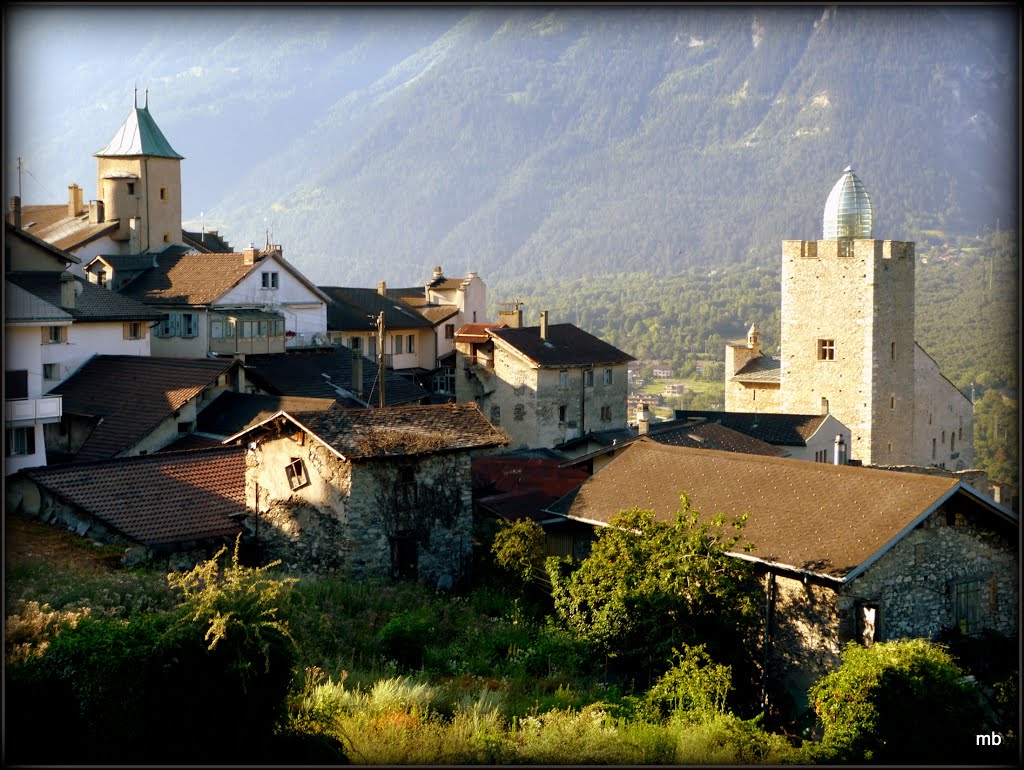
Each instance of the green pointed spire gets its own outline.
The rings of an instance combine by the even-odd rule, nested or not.
[[[107,146],[95,153],[95,157],[119,157],[142,156],[184,159],[181,155],[174,151],[150,114],[147,107],[136,106]]]

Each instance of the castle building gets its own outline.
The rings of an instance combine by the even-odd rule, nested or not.
[[[789,240],[783,242],[781,281],[781,351],[778,359],[762,352],[757,325],[752,325],[745,343],[728,344],[726,352],[725,411],[833,414],[851,430],[850,457],[866,465],[918,465],[960,470],[973,463],[973,404],[944,376],[932,358],[914,341],[915,248],[912,242],[875,239],[873,231],[873,208],[866,188],[849,166],[826,199],[821,241]]]

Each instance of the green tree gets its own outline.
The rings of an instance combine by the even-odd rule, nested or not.
[[[680,508],[669,521],[656,521],[653,512],[635,509],[619,513],[598,535],[590,555],[577,565],[567,558],[548,560],[556,617],[573,635],[629,668],[661,673],[668,667],[673,649],[706,643],[717,659],[731,663],[746,679],[753,675],[753,652],[749,641],[758,637],[760,587],[750,564],[728,554],[738,549],[747,515],[729,521],[722,515],[705,518],[692,509],[684,493]]]
[[[992,479],[1016,485],[1019,480],[1018,438],[1019,434],[1019,409],[1017,401],[1003,396],[998,390],[989,389],[975,405],[974,416],[974,433],[975,465],[986,472]]]
[[[840,667],[824,677],[809,690],[810,699],[824,728],[823,741],[810,749],[813,759],[826,761],[944,763],[971,759],[976,733],[982,732],[984,726],[976,693],[963,680],[963,673],[942,647],[920,639],[880,643],[866,648],[851,642],[844,650]]]
[[[529,583],[534,579],[536,572],[543,570],[546,547],[545,533],[539,524],[528,519],[521,519],[513,522],[502,522],[493,542],[492,551],[498,566],[515,575],[525,583]]]

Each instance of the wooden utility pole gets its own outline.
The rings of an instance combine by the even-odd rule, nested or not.
[[[385,394],[385,361],[384,344],[385,338],[384,331],[385,327],[384,320],[384,312],[381,311],[377,319],[378,347],[378,381],[379,407],[384,408],[386,403]]]

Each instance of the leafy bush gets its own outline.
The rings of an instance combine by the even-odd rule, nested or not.
[[[731,667],[714,663],[707,653],[704,644],[694,647],[684,646],[683,651],[673,650],[675,662],[648,692],[648,700],[656,711],[666,716],[676,712],[695,711],[711,714],[724,712],[726,697],[731,687]]]
[[[434,619],[429,607],[423,606],[394,616],[380,630],[377,635],[382,654],[396,661],[403,670],[418,670],[423,664],[424,649],[433,637],[434,627]]]
[[[523,519],[512,522],[503,522],[495,535],[492,550],[497,566],[515,575],[525,583],[532,582],[536,573],[543,570],[546,549],[544,532],[540,525],[528,519]]]
[[[809,691],[810,699],[824,727],[824,737],[821,744],[810,749],[811,758],[844,761],[942,763],[969,759],[981,719],[976,693],[963,680],[963,674],[943,648],[923,640],[916,639],[881,643],[865,648],[852,643],[844,650],[840,667],[820,680]]]

